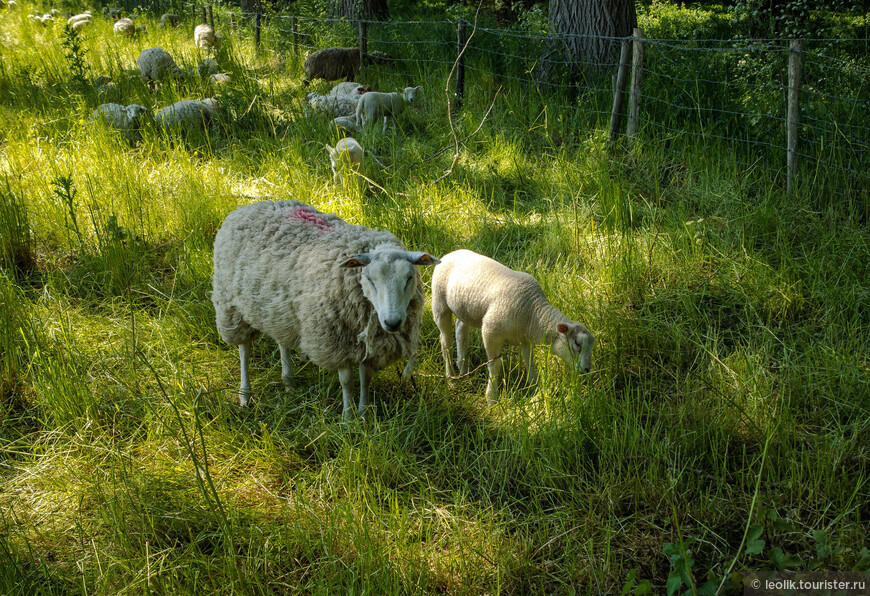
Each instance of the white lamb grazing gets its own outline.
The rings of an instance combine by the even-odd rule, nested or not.
[[[326,149],[329,154],[333,175],[334,184],[342,184],[342,171],[346,168],[350,170],[352,174],[356,174],[360,167],[364,154],[364,149],[353,137],[346,137],[338,140],[334,148],[326,144]]]
[[[180,79],[184,76],[182,71],[177,65],[169,53],[158,47],[142,50],[137,60],[137,64],[143,77],[155,82],[169,78]]]
[[[589,372],[594,338],[585,326],[568,318],[549,303],[537,281],[527,273],[515,271],[490,258],[468,250],[457,250],[444,256],[434,271],[432,282],[432,307],[433,317],[440,331],[440,342],[447,377],[453,376],[450,354],[454,340],[453,314],[456,318],[457,363],[461,375],[467,372],[467,344],[469,327],[480,328],[488,359],[489,379],[486,391],[487,400],[494,403],[499,393],[503,365],[501,356],[505,342],[519,345],[525,362],[528,382],[535,384],[537,377],[533,356],[533,345],[548,344],[554,353],[579,372]]]
[[[241,369],[240,403],[246,406],[250,392],[248,364],[253,338],[260,332],[272,337],[280,347],[283,381],[288,384],[291,378],[290,349],[295,348],[318,366],[338,372],[342,388],[345,418],[352,416],[353,367],[359,366],[360,392],[358,415],[364,415],[369,399],[369,382],[373,373],[400,359],[411,359],[417,349],[425,300],[421,278],[414,265],[435,265],[439,260],[424,252],[409,252],[393,234],[347,223],[335,215],[322,213],[304,203],[292,201],[265,201],[242,206],[229,214],[216,234],[214,248],[213,300],[218,331],[226,343],[239,346]]]
[[[200,24],[195,27],[194,32],[194,40],[196,46],[202,49],[215,49],[222,38],[220,34],[215,31],[209,24]]]
[[[407,87],[403,90],[391,93],[369,92],[360,96],[356,111],[357,122],[364,127],[370,122],[382,116],[384,120],[382,132],[386,132],[388,120],[391,120],[395,129],[395,119],[404,109],[406,105],[414,102],[418,93],[422,91],[422,87]]]

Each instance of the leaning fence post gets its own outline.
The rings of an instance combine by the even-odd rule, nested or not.
[[[619,130],[623,100],[626,83],[628,77],[630,46],[628,39],[625,39],[621,45],[619,64],[614,90],[614,97],[610,123],[609,138],[611,142],[615,140]]]
[[[360,61],[360,65],[364,65],[366,61],[367,51],[367,21],[359,21],[359,43]]]
[[[630,140],[636,135],[638,126],[639,110],[641,94],[641,84],[643,73],[644,48],[643,43],[643,29],[634,27],[633,34],[632,63],[629,102],[629,116],[626,131],[626,135]]]
[[[457,25],[457,36],[458,44],[457,55],[456,76],[455,109],[461,109],[464,98],[465,76],[465,57],[463,51],[467,42],[466,37],[466,21],[460,18]]]
[[[799,106],[799,95],[801,83],[801,74],[802,58],[801,54],[802,44],[801,40],[791,40],[789,46],[789,71],[788,105],[787,124],[787,166],[788,170],[787,181],[787,194],[791,194],[794,188],[794,180],[797,175],[798,163],[798,156],[797,151],[800,113]]]

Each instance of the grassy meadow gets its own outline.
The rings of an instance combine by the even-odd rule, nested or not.
[[[606,144],[606,126],[581,126],[584,116],[548,110],[548,96],[505,87],[478,133],[464,143],[454,171],[441,180],[453,158],[442,71],[414,70],[428,79],[424,103],[404,114],[398,133],[365,132],[356,138],[390,168],[364,163],[365,183],[334,186],[324,145],[337,140],[325,120],[305,116],[304,97],[330,84],[302,85],[301,57],[268,47],[256,53],[249,31],[230,32],[217,58],[233,81],[218,90],[194,76],[153,90],[134,73],[141,49],[163,46],[187,69],[205,55],[192,45],[193,21],[164,30],[146,13],[144,36],[121,40],[100,16],[77,37],[27,18],[38,7],[22,0],[17,11],[0,11],[0,594],[403,594],[742,593],[741,576],[760,569],[853,571],[870,569],[870,243],[865,214],[819,198],[811,187],[786,197],[782,179],[763,168],[745,169],[723,141],[689,138],[680,153],[653,135],[632,146]],[[467,247],[536,276],[553,304],[596,334],[592,374],[577,376],[539,347],[540,384],[525,386],[518,349],[507,351],[505,391],[497,405],[486,405],[484,371],[450,385],[444,378],[436,327],[427,309],[415,380],[402,380],[399,367],[383,370],[373,380],[373,410],[365,422],[342,423],[338,376],[297,359],[293,389],[284,391],[277,346],[266,337],[256,341],[252,363],[253,407],[238,406],[239,354],[217,335],[210,298],[213,237],[222,220],[235,206],[267,198],[301,200],[355,223],[391,230],[411,248],[438,255]],[[215,127],[178,138],[147,127],[137,141],[89,121],[92,110],[103,101],[158,107],[215,94],[225,108]],[[476,131],[498,87],[485,78],[453,120],[460,138]],[[485,361],[479,335],[472,335],[472,360]],[[111,75],[114,87],[98,92],[92,81]]]

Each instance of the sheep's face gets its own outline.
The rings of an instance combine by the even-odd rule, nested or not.
[[[418,86],[416,87],[407,87],[402,90],[399,90],[399,93],[404,97],[405,101],[409,104],[415,103],[417,98],[418,93],[422,92],[422,86]]]
[[[372,252],[354,256],[342,263],[341,267],[363,267],[360,282],[364,296],[371,302],[377,313],[380,326],[389,333],[395,333],[402,329],[406,320],[408,307],[417,290],[419,277],[414,265],[436,265],[439,260],[425,252],[412,252],[396,250],[377,250]]]
[[[591,355],[594,344],[594,338],[587,328],[580,323],[564,324],[557,325],[557,336],[553,346],[553,351],[566,362],[572,365],[578,373],[588,373],[591,369]]]

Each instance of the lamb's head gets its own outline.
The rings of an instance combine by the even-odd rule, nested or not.
[[[126,106],[125,111],[131,123],[134,127],[141,128],[146,124],[153,120],[153,115],[149,109],[143,106],[136,104],[133,104]]]
[[[392,248],[377,248],[372,252],[354,255],[342,263],[340,267],[363,267],[360,282],[363,294],[374,306],[381,328],[390,333],[395,333],[403,327],[407,316],[408,307],[417,290],[417,272],[413,265],[434,266],[441,261],[426,252],[417,252],[405,251]]]
[[[417,98],[418,93],[422,92],[422,86],[418,86],[416,87],[407,87],[402,90],[398,90],[398,92],[404,99],[406,103],[411,104],[415,102]]]
[[[572,365],[577,372],[588,373],[591,369],[591,356],[594,343],[594,339],[590,331],[582,323],[559,323],[556,329],[557,333],[553,343],[553,351],[568,364]]]

